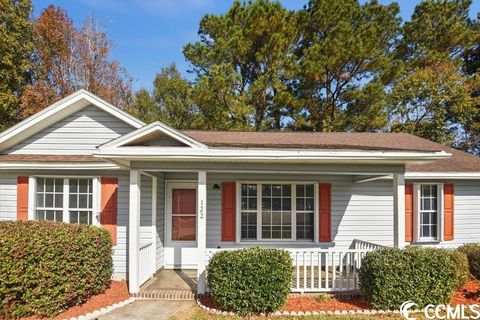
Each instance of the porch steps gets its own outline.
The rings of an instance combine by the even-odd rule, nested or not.
[[[131,295],[132,297],[144,300],[168,300],[173,301],[171,300],[178,301],[194,301],[196,296],[196,292],[189,290],[142,290],[141,292],[135,293]]]

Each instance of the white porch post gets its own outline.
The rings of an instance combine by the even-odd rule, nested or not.
[[[140,234],[140,190],[141,178],[139,170],[130,170],[129,206],[129,223],[128,232],[129,238],[128,275],[129,293],[137,293],[139,290],[139,256]]]
[[[403,248],[405,245],[405,181],[403,173],[393,174],[393,202],[394,224],[394,247],[399,248]]]
[[[156,270],[156,241],[157,231],[156,224],[157,202],[157,178],[156,176],[152,176],[152,201],[151,205],[152,209],[152,218],[151,216],[152,222],[152,246],[153,250],[152,261],[152,268],[151,273],[154,274]]]
[[[197,199],[197,244],[198,259],[197,272],[197,294],[204,294],[206,290],[206,276],[205,272],[206,268],[205,256],[206,244],[206,223],[207,201],[207,187],[206,189],[207,178],[206,171],[199,171],[198,174]]]

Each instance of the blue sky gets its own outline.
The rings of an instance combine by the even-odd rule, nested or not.
[[[208,13],[217,14],[226,12],[233,1],[221,0],[70,0],[66,1],[54,0],[33,0],[34,10],[34,16],[38,16],[41,10],[50,4],[65,8],[75,24],[80,24],[90,12],[94,13],[101,25],[107,32],[114,46],[112,56],[123,65],[134,79],[134,90],[142,87],[151,88],[156,73],[163,67],[175,62],[182,73],[187,76],[188,63],[185,61],[182,50],[184,44],[197,40],[198,25],[201,18]],[[418,0],[404,0],[400,1],[401,15],[404,20],[409,18]],[[281,0],[282,4],[289,9],[300,9],[308,0]],[[480,9],[480,1],[474,1],[470,12],[473,18]],[[380,0],[381,4],[393,2],[388,0]]]

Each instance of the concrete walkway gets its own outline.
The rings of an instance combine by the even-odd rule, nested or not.
[[[187,309],[194,305],[194,301],[169,301],[147,300],[138,300],[121,308],[115,310],[103,316],[98,317],[101,320],[134,320],[138,319],[159,320],[168,319],[174,315]]]

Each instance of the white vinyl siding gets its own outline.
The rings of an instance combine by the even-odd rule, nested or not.
[[[134,128],[124,122],[92,105],[90,105],[59,121],[47,128],[22,141],[5,153],[20,154],[90,154],[95,150],[98,145],[102,144],[134,130]]]

